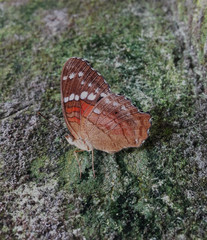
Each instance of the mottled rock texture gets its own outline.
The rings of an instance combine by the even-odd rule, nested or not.
[[[207,235],[206,194],[207,118],[207,84],[206,80],[207,56],[207,1],[179,0],[159,1],[111,0],[84,1],[76,0],[8,0],[0,2],[0,123],[0,239],[154,239],[205,239]],[[152,116],[152,125],[149,138],[140,149],[128,149],[112,155],[95,151],[95,163],[96,176],[94,180],[91,165],[91,155],[86,152],[78,154],[84,171],[80,180],[76,159],[73,153],[75,148],[67,144],[63,136],[67,131],[61,111],[60,96],[60,75],[63,64],[71,55],[88,59],[92,64],[107,80],[114,92],[123,94],[131,99],[135,105],[144,111],[149,111]],[[58,126],[56,127],[36,114],[39,110]]]

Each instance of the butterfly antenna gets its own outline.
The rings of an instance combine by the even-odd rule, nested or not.
[[[58,129],[60,129],[60,127],[52,121],[50,120],[42,114],[39,112],[37,112],[37,115],[39,115],[44,118],[44,119],[48,121]]]

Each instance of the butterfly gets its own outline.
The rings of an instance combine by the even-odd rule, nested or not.
[[[110,88],[103,76],[91,67],[90,63],[83,59],[75,57],[71,57],[64,65],[61,76],[61,102],[64,118],[70,134],[66,136],[67,141],[81,150],[92,151],[92,164],[94,175],[95,176],[93,164],[93,150],[95,149],[110,153],[114,153],[119,151],[124,148],[134,147],[138,147],[147,139],[149,129],[151,125],[150,121],[151,117],[149,113],[140,112],[128,99],[121,95],[111,92]]]

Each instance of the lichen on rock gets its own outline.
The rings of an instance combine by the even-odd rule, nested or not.
[[[101,1],[70,1],[40,0],[30,1],[9,0],[0,3],[1,72],[0,81],[0,122],[0,239],[204,239],[206,235],[206,171],[207,127],[206,116],[207,109],[206,98],[206,41],[207,33],[206,22],[207,14],[205,1]],[[78,154],[82,164],[82,178],[80,179],[77,163],[73,153],[75,149],[64,140],[64,134],[68,132],[63,119],[60,101],[60,76],[64,61],[73,56],[87,58],[92,64],[106,79],[113,91],[129,97],[136,106],[144,111],[149,111],[152,116],[152,125],[149,139],[138,149],[126,149],[118,153],[110,155],[103,152],[95,151],[95,169],[97,178],[93,178],[90,153],[85,152]],[[38,110],[56,125],[37,116]]]

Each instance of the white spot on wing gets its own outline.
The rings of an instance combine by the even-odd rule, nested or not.
[[[63,80],[67,80],[67,76],[65,76],[64,75]]]
[[[125,106],[123,106],[125,105],[121,106],[121,110],[127,110]]]
[[[99,114],[102,112],[97,108],[95,108],[94,111],[94,113]]]
[[[106,97],[107,95],[105,93],[101,93],[100,97],[101,96],[102,97]]]
[[[94,91],[97,93],[98,93],[100,89],[98,88]]]
[[[79,95],[75,95],[75,100],[78,101],[79,99]]]
[[[84,81],[82,81],[81,84],[82,85],[86,82]]]
[[[80,96],[81,99],[85,99],[87,97],[88,93],[87,91],[83,91]]]
[[[70,79],[73,79],[75,75],[75,73],[71,73],[69,76]]]
[[[69,101],[69,97],[64,97],[64,101],[63,99],[64,103],[67,103]]]
[[[94,100],[96,98],[96,94],[90,93],[87,98],[89,100]]]
[[[108,98],[106,100],[105,98],[105,103],[108,104],[111,102]]]
[[[90,83],[89,82],[88,87],[91,87],[92,85],[92,83]]]
[[[74,99],[75,95],[76,94],[72,93],[69,98],[69,101],[72,101]]]
[[[78,74],[79,77],[82,77],[83,76],[83,72],[81,70]]]
[[[117,102],[113,102],[113,106],[118,106],[120,104]]]

